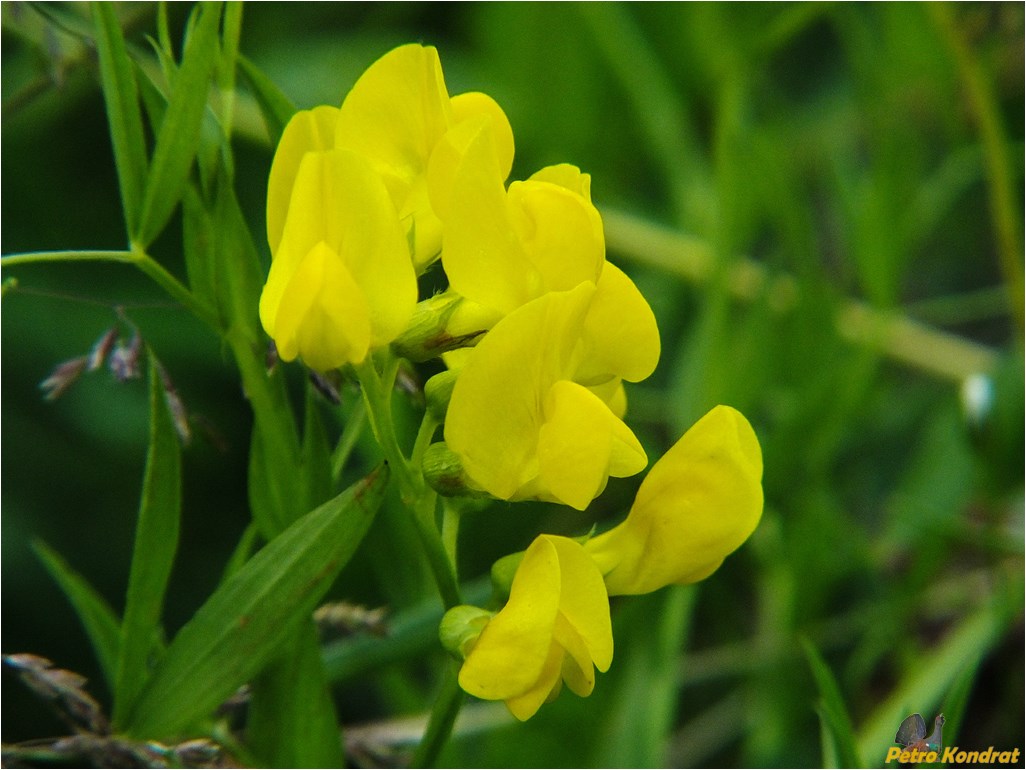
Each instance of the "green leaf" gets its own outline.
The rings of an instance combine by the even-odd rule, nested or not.
[[[249,523],[241,536],[226,565],[222,578],[222,582],[234,575],[251,557],[258,541],[259,535],[259,529],[254,522]]]
[[[287,124],[297,110],[295,106],[283,92],[259,68],[243,55],[239,54],[237,58],[237,66],[248,82],[263,115],[272,146],[276,146]]]
[[[146,148],[137,88],[132,62],[129,58],[117,14],[117,5],[109,3],[93,3],[93,9],[101,82],[109,121],[112,142],[126,224],[129,233],[137,232],[143,200],[147,171]]]
[[[297,467],[281,445],[266,435],[259,422],[255,422],[252,431],[248,471],[248,493],[251,515],[261,535],[269,541],[286,528],[290,513],[296,506],[299,493]]]
[[[268,544],[218,588],[176,636],[140,697],[127,723],[127,733],[139,738],[160,739],[180,735],[191,725],[210,714],[220,703],[264,668],[312,612],[357,547],[381,503],[387,483],[387,467],[382,467],[332,500],[304,516]]]
[[[217,223],[215,246],[214,290],[216,294],[219,311],[226,322],[243,329],[253,338],[259,337],[258,305],[263,283],[263,269],[251,234],[231,183],[228,169],[222,167],[217,188],[213,221]]]
[[[69,600],[84,628],[96,655],[109,688],[113,691],[116,679],[117,666],[121,645],[121,621],[103,597],[55,551],[41,541],[34,541],[32,547],[50,574]]]
[[[175,78],[167,112],[158,132],[152,163],[147,179],[140,220],[133,239],[143,246],[148,246],[163,229],[180,199],[199,146],[201,127],[208,99],[211,78],[218,54],[218,27],[221,9],[220,4],[205,4],[200,7],[199,16]]]
[[[941,711],[945,716],[944,734],[947,745],[956,745],[974,683],[981,660],[970,660],[959,673],[945,697]]]
[[[166,93],[152,78],[149,72],[136,64],[137,83],[141,94],[143,106],[150,124],[154,126],[162,125],[167,112],[168,102]]]
[[[185,188],[182,201],[183,251],[187,277],[190,291],[199,299],[212,307],[216,307],[213,276],[215,231],[201,196],[191,184]]]
[[[159,46],[159,50],[165,54],[169,59],[173,59],[173,53],[168,22],[167,3],[165,0],[161,0],[158,4],[157,23],[157,31]]]
[[[160,638],[163,603],[178,543],[181,509],[181,452],[177,434],[166,401],[160,365],[150,353],[150,441],[136,531],[123,623],[123,637],[114,702],[114,724],[120,724],[149,677],[149,660],[156,640]]]
[[[322,661],[318,632],[311,618],[298,628],[286,645],[286,654],[274,660],[264,669],[253,683],[247,723],[250,750],[260,765],[270,767],[324,768],[341,767],[344,761],[340,729]]]
[[[854,729],[837,682],[831,670],[810,641],[802,638],[802,645],[809,665],[817,684],[821,699],[817,709],[820,719],[824,743],[824,767],[864,767],[859,754]]]
[[[221,105],[220,120],[226,139],[231,137],[235,92],[236,64],[241,34],[243,3],[228,3],[225,8],[221,53],[218,64],[217,77],[218,87],[221,94]]]

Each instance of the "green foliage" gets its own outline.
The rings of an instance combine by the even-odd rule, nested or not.
[[[823,759],[825,767],[843,767],[856,768],[864,766],[859,756],[854,729],[847,711],[839,685],[831,670],[814,646],[807,639],[803,639],[803,648],[820,693],[821,699],[816,709],[819,716],[823,746]]]
[[[196,24],[183,56],[181,65],[175,73],[168,108],[160,125],[146,181],[138,226],[133,232],[135,242],[146,248],[163,229],[180,199],[199,145],[201,124],[208,99],[209,80],[217,61],[218,47],[217,35],[221,12],[220,4],[210,3],[199,6]]]
[[[100,63],[100,70],[121,191],[122,204],[129,233],[137,232],[145,188],[148,164],[137,87],[132,63],[128,56],[121,27],[113,5],[99,3],[92,6],[96,29],[96,42]]]
[[[126,724],[128,733],[141,737],[174,737],[204,717],[281,652],[282,644],[307,622],[310,614],[356,549],[381,503],[389,473],[383,468],[295,522],[227,579],[176,635],[132,709]]]
[[[149,364],[151,433],[142,494],[135,534],[135,540],[124,613],[118,670],[116,679],[114,721],[121,724],[125,714],[130,713],[133,703],[149,678],[149,660],[162,637],[161,619],[165,595],[179,539],[181,511],[181,455],[178,436],[166,403],[166,395],[159,362],[150,353]]]
[[[33,548],[72,605],[87,634],[109,687],[113,689],[117,675],[122,643],[121,621],[109,605],[83,577],[72,569],[62,557],[41,541],[35,541]]]

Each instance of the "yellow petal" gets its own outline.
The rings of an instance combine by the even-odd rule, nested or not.
[[[587,385],[588,389],[605,402],[616,417],[623,421],[627,410],[627,398],[622,379],[618,377],[612,377],[600,383]]]
[[[552,385],[568,375],[572,356],[594,288],[592,284],[583,284],[573,291],[548,294],[515,310],[499,322],[467,356],[453,390],[445,423],[445,439],[451,449],[460,455],[465,471],[481,488],[502,499],[510,499],[519,488],[537,475],[538,433],[544,420],[541,405]]]
[[[537,272],[524,254],[511,221],[501,174],[496,161],[493,136],[485,121],[468,121],[455,129],[439,149],[432,164],[430,186],[436,206],[445,216],[442,262],[452,290],[477,303],[506,314],[537,295],[532,289],[538,285]]]
[[[558,644],[551,642],[549,650],[549,654],[545,659],[543,667],[533,687],[522,694],[508,698],[505,702],[511,713],[520,721],[525,721],[534,715],[541,706],[556,694],[561,683],[561,674],[565,652]]]
[[[404,235],[391,200],[381,181],[366,160],[350,151],[334,150],[306,154],[297,173],[293,198],[282,239],[289,253],[306,253],[321,240],[340,257],[365,296],[369,310],[373,345],[387,344],[403,331],[413,312],[417,296],[416,278],[409,257]]]
[[[554,637],[557,645],[563,649],[566,653],[562,661],[561,676],[572,692],[581,697],[587,697],[593,690],[595,682],[595,669],[586,645],[581,637],[573,627],[569,624],[561,613],[555,626]],[[608,599],[607,604],[608,615]]]
[[[457,124],[482,116],[490,118],[490,129],[493,138],[496,161],[502,180],[506,179],[511,171],[514,154],[514,138],[512,128],[504,111],[492,97],[480,92],[469,92],[452,97],[451,102],[453,121]]]
[[[539,473],[542,484],[556,499],[582,511],[604,488],[611,471],[620,477],[642,471],[647,461],[644,451],[631,432],[598,397],[582,386],[563,379],[551,387],[545,401],[546,419],[539,430],[538,449]],[[614,442],[616,446],[616,464],[612,467]]]
[[[293,190],[293,186],[302,160],[306,153],[327,150],[333,146],[339,109],[331,106],[320,106],[313,109],[297,112],[287,125],[278,144],[272,164],[268,184],[266,219],[269,246],[273,257],[278,250]]]
[[[576,166],[564,163],[546,167],[531,175],[528,179],[532,181],[548,182],[575,192],[591,203],[591,179],[590,174],[584,173]]]
[[[571,289],[583,281],[598,282],[603,268],[605,249],[601,218],[593,205],[579,194],[554,183],[530,180],[512,183],[508,191],[508,203],[511,220],[516,230],[522,250],[539,275],[540,284],[531,290],[536,294],[545,291],[561,291]]]
[[[761,450],[749,422],[731,407],[718,406],[705,415],[657,462],[643,482],[627,520],[612,530],[589,541],[585,546],[604,574],[609,595],[647,593],[669,584],[694,582],[710,575],[728,554],[740,546],[757,526],[763,507]]]
[[[370,321],[367,305],[362,293],[341,259],[323,243],[319,243],[304,257],[282,293],[271,333],[278,345],[279,354],[283,360],[291,360],[299,354],[311,368],[326,371],[348,362],[358,363],[366,356],[370,338]]]
[[[373,63],[356,82],[342,104],[337,125],[336,146],[355,150],[372,160],[375,166],[384,166],[408,182],[424,172],[435,144],[450,127],[452,112],[437,51],[434,47],[409,44],[392,50]]]
[[[490,620],[467,656],[459,675],[460,686],[467,692],[481,698],[495,700],[520,696],[536,687],[550,655],[554,627],[558,613],[560,590],[560,567],[555,546],[547,538],[538,537],[528,548],[513,580],[509,600],[505,607]],[[551,683],[534,709],[541,705],[551,688]]]
[[[413,259],[418,268],[424,267],[437,256],[441,245],[441,224],[430,205],[426,179],[428,164],[435,146],[452,124],[452,111],[437,52],[434,48],[412,44],[399,47],[386,54],[368,68],[353,87],[343,102],[337,123],[336,146],[352,150],[369,159],[386,186],[413,246]]]
[[[652,310],[631,279],[612,263],[606,262],[597,286],[597,291],[586,321],[585,342],[585,357],[578,381],[586,382],[595,377],[605,378],[612,373],[630,382],[637,382],[646,378],[654,371],[660,356],[660,339],[657,324]]]
[[[561,573],[560,616],[578,636],[585,648],[588,660],[603,672],[609,669],[613,654],[613,642],[608,597],[602,576],[594,562],[581,544],[569,538],[554,536],[545,536],[557,550]],[[560,639],[561,627],[557,622],[556,635]],[[572,652],[575,658],[582,658],[579,654]]]

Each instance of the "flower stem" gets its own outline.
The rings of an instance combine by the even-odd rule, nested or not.
[[[342,430],[342,434],[332,455],[332,477],[335,484],[339,484],[345,467],[367,423],[367,410],[365,401],[361,400],[355,403]]]
[[[454,661],[447,665],[440,692],[432,710],[424,736],[414,755],[411,766],[425,768],[434,766],[442,749],[450,736],[457,716],[464,702],[464,697],[458,682],[458,670]]]
[[[401,497],[405,506],[411,512],[441,597],[446,608],[455,606],[461,602],[454,564],[450,559],[442,542],[435,520],[437,495],[426,483],[420,470],[419,462],[411,463],[402,452],[397,440],[391,408],[391,396],[399,363],[398,357],[390,355],[385,359],[380,376],[370,356],[354,367],[361,384],[369,421],[386,459],[398,479]],[[420,439],[417,443],[424,444],[429,439]],[[421,432],[433,433],[433,427]]]

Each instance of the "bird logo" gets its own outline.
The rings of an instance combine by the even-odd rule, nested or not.
[[[922,716],[918,713],[914,713],[903,720],[895,736],[894,741],[908,750],[924,752],[939,752],[942,746],[942,731],[945,720],[944,714],[938,714],[935,719],[933,732],[927,737],[926,732],[926,724]]]

